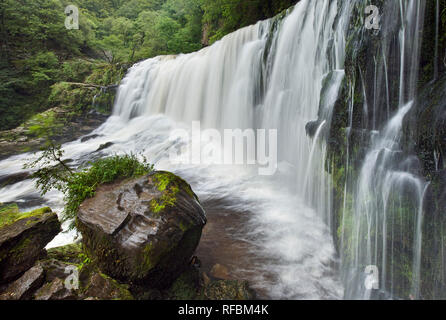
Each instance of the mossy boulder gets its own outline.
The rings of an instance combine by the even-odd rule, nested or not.
[[[25,213],[21,213],[16,205],[7,205],[0,208],[0,284],[8,283],[16,279],[22,274],[33,266],[38,259],[45,253],[44,248],[61,230],[61,226],[59,221],[57,215],[48,208],[40,209]]]
[[[200,273],[198,269],[190,265],[183,274],[178,277],[172,285],[167,292],[167,297],[171,300],[194,300],[198,297],[200,290]]]
[[[240,300],[238,301],[247,300],[251,300],[255,299],[255,293],[250,287],[248,281],[228,280],[221,280],[217,281],[213,281],[203,289],[203,299],[208,300]]]
[[[83,237],[83,243],[86,253],[97,266],[106,274],[120,281],[161,289],[168,288],[187,267],[191,257],[200,241],[202,230],[206,222],[205,213],[191,187],[181,178],[171,173],[158,171],[141,178],[122,181],[111,184],[100,186],[97,190],[95,197],[88,199],[80,206],[76,224]]]
[[[133,296],[129,290],[129,286],[125,284],[120,284],[119,282],[100,272],[95,272],[91,274],[82,291],[82,295],[86,298],[84,299],[93,298],[99,300],[134,300]]]
[[[83,252],[81,243],[75,243],[59,247],[53,248],[47,250],[47,255],[49,259],[52,259],[67,263],[80,264],[83,262],[82,259]]]
[[[67,287],[64,280],[60,278],[57,278],[52,281],[47,283],[37,290],[34,296],[34,300],[77,300],[78,298],[76,291],[68,288]]]
[[[197,268],[191,265],[184,273],[180,275],[172,285],[165,293],[165,298],[171,300],[252,300],[256,299],[255,291],[251,288],[249,283],[245,281],[233,279],[225,279],[225,280],[216,278],[212,280],[208,277],[206,273],[202,272]]]

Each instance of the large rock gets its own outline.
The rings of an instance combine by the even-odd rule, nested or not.
[[[99,267],[106,274],[118,280],[146,285],[155,288],[166,288],[184,271],[200,240],[203,228],[206,222],[205,213],[196,196],[185,181],[171,173],[165,172],[154,172],[140,179],[123,181],[99,187],[94,198],[86,200],[80,207],[77,219],[77,226],[83,237],[84,248],[89,256]]]
[[[255,292],[252,290],[247,281],[229,280],[220,280],[212,282],[204,288],[204,299],[207,300],[254,300],[256,297]]]
[[[203,297],[206,300],[254,300],[256,297],[255,293],[250,287],[248,281],[228,280],[221,280],[217,281],[212,282],[204,288]]]
[[[43,283],[45,278],[45,274],[44,270],[40,264],[36,265],[23,274],[24,275],[8,286],[4,293],[0,295],[0,300],[27,300],[31,298],[34,291],[36,291]]]
[[[47,259],[52,259],[67,263],[74,264],[79,264],[83,263],[82,258],[83,253],[81,243],[75,243],[59,247],[53,248],[47,250]]]
[[[54,259],[50,259],[39,262],[45,273],[45,281],[35,292],[33,296],[34,300],[83,300],[90,298],[97,300],[130,300],[134,299],[126,284],[121,284],[115,280],[103,274],[92,264],[74,264]],[[76,248],[72,246],[66,246],[65,250],[61,250],[63,247],[57,250],[69,253],[61,260],[69,260],[71,253],[71,249]]]
[[[7,283],[13,281],[26,271],[32,267],[41,255],[45,253],[44,248],[61,230],[60,223],[56,214],[52,212],[50,208],[45,208],[26,213],[20,213],[16,205],[10,205],[0,209],[0,284]]]
[[[75,290],[67,287],[64,280],[60,278],[57,278],[52,281],[47,283],[42,287],[35,293],[34,298],[36,300],[77,300],[78,296]]]
[[[134,298],[128,289],[128,285],[118,283],[117,281],[99,272],[93,272],[86,283],[82,293],[86,297],[85,299],[93,298],[99,300],[134,300]]]

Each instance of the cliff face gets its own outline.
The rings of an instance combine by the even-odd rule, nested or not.
[[[407,6],[414,5],[417,13],[402,21],[398,13],[399,5],[391,1],[380,1],[376,3],[382,13],[380,30],[370,30],[364,27],[365,5],[356,5],[353,13],[347,39],[345,70],[346,75],[335,107],[328,143],[327,171],[332,172],[334,219],[333,233],[342,260],[344,276],[347,282],[346,296],[357,297],[362,280],[360,274],[368,264],[377,265],[380,272],[380,290],[374,293],[381,297],[434,299],[445,298],[444,238],[445,218],[445,166],[444,157],[446,150],[446,63],[446,28],[442,14],[446,7],[446,0],[425,2],[410,1]],[[388,135],[393,129],[395,135]]]

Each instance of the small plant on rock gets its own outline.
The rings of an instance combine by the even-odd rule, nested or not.
[[[37,169],[33,176],[36,180],[36,186],[40,191],[42,196],[54,189],[58,190],[64,194],[65,206],[63,214],[63,220],[66,221],[75,219],[79,207],[84,200],[94,196],[97,188],[101,185],[115,181],[120,179],[140,177],[153,171],[153,165],[149,164],[144,156],[141,161],[135,154],[117,155],[97,160],[93,162],[89,162],[85,168],[77,172],[67,164],[67,161],[62,159],[64,152],[60,145],[49,143],[38,159],[25,165],[25,168]],[[74,228],[74,223],[72,223],[70,228]]]

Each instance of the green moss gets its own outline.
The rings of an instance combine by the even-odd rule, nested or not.
[[[207,286],[203,289],[203,293],[199,296],[207,300],[237,300],[241,301],[246,300],[252,300],[255,298],[255,294],[249,286],[248,282],[244,281],[230,280],[221,280],[212,282]]]
[[[34,210],[30,212],[20,213],[17,205],[13,204],[2,208],[0,208],[0,228],[10,225],[20,220],[35,217],[39,217],[46,213],[51,212],[51,209],[47,207],[39,209]],[[27,224],[32,223],[32,221],[28,221]]]
[[[81,281],[81,285],[80,292],[85,298],[90,297],[95,298],[101,300],[134,300],[133,296],[129,290],[129,285],[120,283],[116,280],[101,272],[95,268],[90,268],[90,270],[82,271],[85,275],[86,279],[87,280]],[[81,276],[82,279],[82,273]]]
[[[13,214],[17,214],[19,213],[19,209],[17,205],[15,204],[10,204],[8,205],[4,205],[0,206],[0,218],[2,215]]]
[[[143,270],[150,270],[156,265],[156,261],[153,261],[152,253],[153,249],[153,245],[154,244],[150,243],[146,245],[143,251],[143,262],[141,266]]]
[[[181,221],[179,224],[180,229],[184,232],[185,232],[190,229],[191,226],[190,225],[186,225]]]
[[[85,259],[84,255],[82,251],[82,246],[80,243],[72,244],[60,247],[52,248],[47,250],[48,256],[49,259],[53,259],[67,263],[74,263],[79,264],[84,263]]]
[[[105,280],[110,283],[114,290],[113,291],[115,298],[112,300],[134,300],[134,298],[130,292],[129,290],[129,286],[124,284],[120,284],[119,282],[100,272],[99,271],[99,275]]]
[[[172,173],[168,172],[156,172],[152,177],[154,183],[157,188],[162,194],[159,199],[153,199],[150,203],[151,209],[153,213],[159,213],[167,208],[174,207],[176,203],[178,194],[180,190],[184,190],[187,194],[193,198],[198,200],[197,196],[195,195],[190,186],[190,185],[181,178]]]
[[[11,256],[15,256],[17,258],[21,258],[21,257],[25,252],[27,248],[29,248],[32,242],[31,238],[23,238],[19,243],[19,244],[14,247],[10,252]]]
[[[177,278],[168,291],[168,295],[170,299],[177,300],[193,300],[197,299],[199,278],[199,274],[197,270],[191,267]]]

